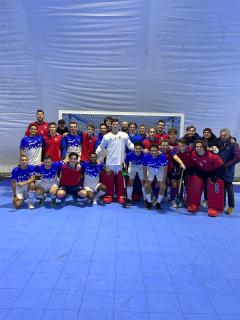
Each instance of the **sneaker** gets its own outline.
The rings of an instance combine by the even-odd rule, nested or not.
[[[60,205],[61,203],[61,207],[64,207],[66,204],[66,199],[62,199]]]
[[[113,202],[113,198],[110,196],[105,196],[103,199],[103,203],[105,204],[109,204]]]
[[[208,201],[207,200],[203,200],[201,204],[202,207],[204,208],[208,207]]]
[[[234,209],[233,207],[228,207],[226,211],[226,214],[232,214]]]
[[[146,201],[146,209],[151,210],[153,206],[151,202]]]
[[[217,209],[213,208],[208,208],[208,216],[213,217],[215,217],[219,216],[219,211]]]
[[[30,209],[34,209],[35,207],[33,203],[34,202],[29,202],[28,205],[29,210]]]
[[[177,208],[177,204],[175,200],[173,200],[171,201],[171,205],[173,208]]]
[[[39,199],[39,203],[38,201],[39,206],[43,206],[46,198],[45,195],[43,198]]]
[[[57,205],[56,199],[52,199],[51,202],[51,206],[54,207]]]
[[[132,206],[131,205],[131,200],[130,199],[126,199],[126,204],[124,204],[128,207]]]
[[[160,203],[158,201],[155,206],[155,207],[157,210],[161,210],[162,208]]]
[[[118,196],[117,202],[122,205],[126,204],[125,203],[125,197],[124,196],[120,196],[119,198]]]
[[[97,205],[97,199],[94,199],[92,203],[93,205]]]

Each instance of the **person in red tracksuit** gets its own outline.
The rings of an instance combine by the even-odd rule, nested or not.
[[[62,157],[61,155],[61,151],[62,135],[61,135],[56,131],[57,129],[57,124],[54,122],[50,122],[49,125],[49,134],[48,134],[43,137],[44,141],[44,154],[47,155],[51,156],[52,161],[54,162],[61,161]]]
[[[44,121],[44,117],[45,115],[43,110],[39,109],[38,111],[37,109],[36,115],[37,121],[33,122],[29,124],[27,130],[25,131],[25,135],[28,136],[30,135],[30,128],[33,124],[36,125],[38,130],[37,135],[41,135],[42,136],[47,135],[49,130],[48,127],[48,123]]]
[[[146,137],[143,141],[143,148],[145,153],[149,151],[150,151],[150,146],[151,148],[152,143],[156,143],[159,147],[159,141],[160,141],[156,136],[156,129],[154,127],[150,127],[152,128],[149,128],[148,133],[148,137]]]
[[[90,156],[95,150],[95,149],[97,138],[94,133],[95,129],[95,126],[91,124],[89,124],[88,123],[86,132],[83,132],[82,137],[82,146],[81,157],[81,161],[88,161],[90,160]]]
[[[168,134],[164,131],[165,125],[165,121],[161,119],[160,119],[157,124],[157,128],[156,132],[157,130],[156,135],[157,139],[161,140],[163,139],[167,139],[169,138]]]
[[[209,177],[213,183],[218,179],[216,178],[222,179],[225,172],[225,168],[223,160],[216,154],[211,151],[208,151],[205,143],[201,140],[196,140],[194,145],[194,149],[191,154],[192,162],[192,174],[201,177],[203,180],[205,193],[207,189],[207,183]],[[188,203],[187,211],[194,212],[198,211],[198,207],[196,204]]]

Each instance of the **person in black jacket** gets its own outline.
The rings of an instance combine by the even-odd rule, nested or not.
[[[190,127],[189,125],[186,129],[187,132],[184,137],[185,140],[187,145],[189,146],[193,146],[195,141],[201,139],[201,138],[197,132],[196,131],[196,126],[195,128],[192,124]]]
[[[228,206],[229,206],[226,211],[227,214],[232,214],[234,209],[235,204],[234,197],[233,183],[235,172],[235,166],[239,161],[240,160],[239,155],[239,146],[237,142],[233,143],[230,133],[230,129],[225,128],[220,131],[220,137],[218,140],[218,146],[219,152],[218,154],[224,162],[225,164],[226,171],[224,177],[223,177],[225,189],[225,193],[227,193],[228,197]]]
[[[203,135],[202,139],[205,143],[207,146],[207,148],[212,148],[213,146],[217,146],[218,141],[216,135],[213,133],[211,128],[205,128],[203,131]]]

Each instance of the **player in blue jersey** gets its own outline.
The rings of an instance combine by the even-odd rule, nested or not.
[[[103,164],[98,163],[97,160],[97,154],[95,153],[91,153],[90,156],[90,161],[86,161],[81,163],[81,167],[84,174],[84,188],[87,193],[87,197],[91,203],[96,204],[99,198],[105,194],[106,192],[106,186],[103,184],[99,182],[100,178],[100,174],[103,170]]]
[[[166,186],[167,168],[168,161],[166,155],[162,154],[159,154],[159,149],[157,144],[153,143],[150,148],[150,153],[145,154],[143,161],[143,166],[145,184],[146,202],[146,209],[152,209],[151,194],[151,186],[154,179],[156,178],[159,191],[158,197],[156,205],[156,209],[160,210],[161,206],[160,204],[164,194]]]
[[[34,183],[35,179],[34,170],[34,166],[29,165],[28,162],[28,157],[25,155],[21,155],[19,165],[12,170],[12,174],[11,177],[12,181],[13,201],[14,207],[17,209],[21,207],[24,200],[28,197],[28,208],[30,209],[34,209],[33,198],[34,200],[35,192],[35,185]]]
[[[40,165],[35,167],[35,173],[39,175],[40,177],[40,181],[38,181],[36,189],[36,198],[39,199],[39,205],[41,206],[43,205],[46,198],[46,194],[48,191],[51,197],[51,205],[54,206],[56,205],[56,194],[58,190],[59,182],[58,175],[61,170],[63,162],[59,161],[60,162],[52,162],[52,160],[51,156],[47,155],[46,155],[43,160],[43,164]]]
[[[129,178],[127,189],[127,205],[131,204],[133,189],[133,184],[137,174],[141,182],[142,186],[143,199],[145,200],[144,176],[143,171],[143,159],[144,155],[143,150],[143,146],[142,142],[138,141],[137,140],[134,144],[134,151],[129,152],[126,157],[125,160],[126,165],[127,163]]]
[[[43,140],[42,136],[38,135],[37,136],[38,129],[37,125],[34,124],[29,127],[30,132],[29,136],[26,136],[21,139],[20,146],[20,155],[26,155],[28,158],[28,163],[31,165],[37,165],[41,163]]]
[[[73,152],[77,153],[80,158],[81,154],[82,136],[82,132],[78,132],[77,123],[75,122],[70,122],[69,127],[69,133],[62,138],[62,159],[64,159],[72,152]]]

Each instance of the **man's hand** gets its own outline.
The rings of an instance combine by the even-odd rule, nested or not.
[[[23,182],[17,182],[16,185],[20,187],[22,187],[26,184]]]

